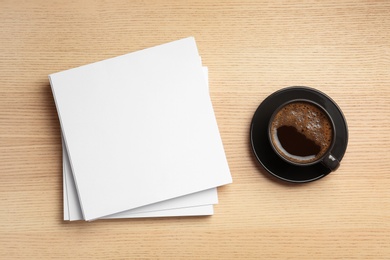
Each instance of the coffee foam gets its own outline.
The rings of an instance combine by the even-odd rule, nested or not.
[[[291,161],[299,163],[308,163],[313,162],[324,155],[329,149],[332,143],[333,137],[333,129],[332,124],[326,113],[325,113],[317,106],[311,103],[302,101],[296,101],[298,102],[289,103],[276,114],[271,125],[271,138],[275,147],[282,156]],[[298,132],[302,134],[308,139],[314,142],[321,147],[320,152],[313,156],[296,156],[288,152],[284,149],[277,136],[277,129],[283,126],[293,126]]]

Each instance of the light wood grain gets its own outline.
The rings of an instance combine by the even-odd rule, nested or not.
[[[211,1],[202,0],[194,1],[6,1],[2,0],[0,7],[0,259],[42,259],[47,258],[138,259],[389,259],[390,253],[390,38],[390,1],[253,1],[249,0]],[[210,92],[234,182],[219,189],[220,204],[215,208],[215,216],[209,217],[115,220],[68,223],[62,221],[62,177],[60,128],[47,76],[51,73],[182,38],[194,35],[205,66],[209,66]],[[249,125],[254,112],[261,101],[276,90],[294,84],[314,87],[330,95],[342,108],[349,125],[349,145],[340,169],[322,180],[305,185],[292,185],[279,182],[268,176],[255,160],[249,146]]]

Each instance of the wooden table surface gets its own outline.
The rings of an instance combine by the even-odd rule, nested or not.
[[[84,258],[155,259],[390,259],[390,1],[253,1],[249,0],[147,1],[2,1],[0,8],[0,259]],[[61,141],[59,122],[47,76],[52,73],[179,39],[194,35],[205,66],[209,66],[210,92],[234,182],[219,189],[219,202],[212,217],[199,217],[105,220],[90,222],[63,222]],[[249,127],[252,116],[260,102],[277,89],[295,85],[314,87],[330,95],[343,110],[349,126],[349,146],[339,169],[325,178],[305,185],[291,185],[274,180],[261,168],[252,155],[249,143]]]

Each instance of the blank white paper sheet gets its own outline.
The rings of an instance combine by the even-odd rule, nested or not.
[[[221,186],[232,182],[230,173],[212,106],[203,75],[201,63],[194,38],[191,37],[169,43],[50,75],[49,77],[57,109],[83,216],[85,220],[91,220]]]

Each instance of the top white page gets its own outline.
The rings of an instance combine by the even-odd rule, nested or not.
[[[61,72],[49,76],[80,201],[85,220],[92,220],[97,218],[226,184],[232,181],[207,88],[194,38],[187,38],[181,40]]]

